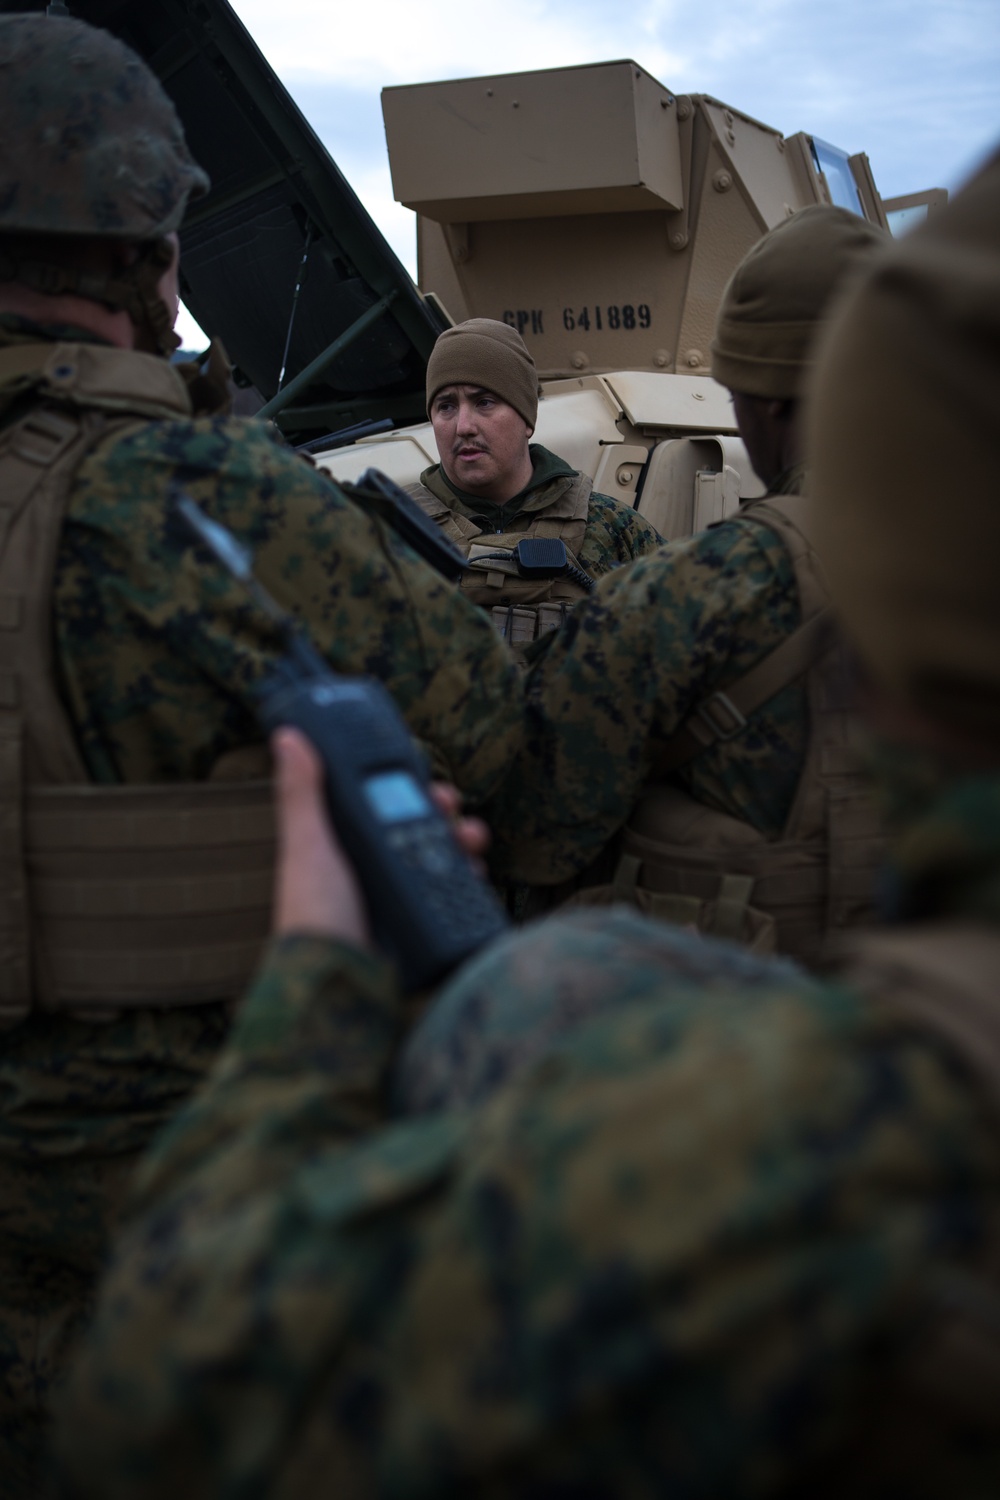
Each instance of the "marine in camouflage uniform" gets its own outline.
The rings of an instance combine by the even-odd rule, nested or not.
[[[800,403],[811,347],[839,287],[883,247],[886,235],[842,209],[816,205],[766,234],[735,272],[721,303],[712,355],[714,376],[733,391],[739,427],[768,494],[702,534],[670,545],[601,583],[534,664],[529,684],[533,730],[494,819],[498,830],[517,829],[516,847],[497,851],[504,874],[537,886],[585,887],[580,901],[633,900],[649,912],[815,963],[827,932],[870,916],[880,833],[851,755],[854,735],[841,682],[843,671],[827,632],[825,584],[803,520]],[[545,767],[545,803],[529,801],[538,763]]]
[[[867,1453],[848,1469],[832,1461],[870,1421],[878,1435],[929,1317],[945,1309],[949,1283],[973,1276],[995,1237],[1000,1158],[994,1110],[948,1051],[868,1006],[857,992],[764,973],[712,983],[703,976],[715,946],[632,915],[553,917],[478,979],[498,1014],[546,964],[553,986],[586,1002],[603,986],[602,1015],[578,1026],[516,1082],[477,1102],[386,1125],[382,1101],[401,1014],[390,970],[374,957],[305,937],[285,939],[257,983],[213,1081],[151,1155],[73,1386],[60,1447],[74,1497],[308,1496],[335,1474],[340,1495],[585,1495],[589,1498],[862,1493]],[[905,1495],[990,1494],[1000,1475],[997,1447],[980,1454],[979,1489],[955,1446]],[[910,1432],[917,1481],[936,1433],[921,1405]],[[975,1316],[986,1316],[991,1302],[973,1294]]]
[[[588,594],[593,580],[623,564],[657,549],[663,540],[630,506],[593,491],[590,479],[540,445],[528,443],[537,421],[539,386],[534,362],[520,334],[506,323],[478,317],[449,328],[439,337],[429,360],[426,381],[427,409],[442,460],[424,471],[419,484],[409,486],[409,492],[470,561],[460,585],[466,596],[488,612],[497,628],[519,655],[537,638],[559,628],[571,607]],[[527,576],[514,558],[518,543],[536,538],[565,544],[566,564],[557,572]]]
[[[400,1002],[385,962],[355,942],[287,932],[272,950],[212,1080],[152,1152],[66,1404],[58,1451],[70,1497],[308,1496],[331,1481],[347,1496],[786,1497],[932,1500],[1000,1491],[1000,1002],[1000,591],[1000,520],[989,490],[1000,375],[1000,155],[951,210],[895,249],[858,291],[822,362],[814,427],[816,507],[833,594],[868,672],[880,722],[878,771],[892,835],[888,927],[856,939],[837,979],[824,980],[624,913],[559,915],[486,951],[443,993],[395,1068]],[[957,451],[964,461],[952,535],[940,527],[940,501]],[[386,1088],[392,1074],[405,1119],[386,1120]],[[904,434],[913,442],[904,482],[893,488]],[[970,560],[965,538],[974,528],[985,543]],[[421,1040],[436,1074],[418,1076]],[[899,518],[920,541],[899,548]],[[331,912],[330,934],[358,930]]]
[[[194,412],[185,383],[158,354],[176,345],[160,284],[175,255],[168,237],[207,180],[189,157],[174,110],[149,71],[126,47],[74,20],[0,17],[0,117],[7,148],[0,177],[0,410],[0,482],[8,506],[21,459],[53,435],[87,433],[68,486],[47,608],[45,579],[31,578],[43,620],[50,620],[59,723],[78,776],[103,785],[202,781],[230,754],[256,741],[252,691],[281,649],[266,620],[207,557],[193,550],[170,517],[169,498],[180,487],[255,550],[260,580],[301,618],[334,668],[381,677],[449,777],[480,799],[498,779],[518,738],[521,689],[517,671],[487,622],[342,493],[253,424]],[[79,1014],[13,1004],[13,954],[23,937],[24,911],[13,913],[20,855],[9,839],[3,843],[3,1013],[0,1071],[0,1490],[6,1500],[38,1493],[39,1444],[49,1391],[88,1302],[128,1174],[147,1142],[204,1076],[228,1028],[233,991],[208,990],[199,1003],[168,1009],[94,1001]],[[23,809],[5,748],[5,827],[19,829]],[[29,714],[26,760],[29,781],[46,758]],[[15,702],[5,685],[3,744],[16,744]],[[126,333],[141,353],[94,334],[94,321]],[[2,642],[5,675],[27,671]],[[5,575],[4,604],[26,585]],[[42,312],[11,312],[19,297]],[[265,894],[257,932],[267,925]]]

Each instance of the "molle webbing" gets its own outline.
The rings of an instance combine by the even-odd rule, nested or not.
[[[462,593],[473,603],[489,612],[499,633],[515,648],[559,627],[570,608],[586,596],[586,590],[570,578],[535,580],[520,577],[513,555],[509,561],[495,556],[499,552],[512,552],[519,541],[532,537],[563,540],[570,564],[581,568],[578,555],[587,531],[592,483],[588,476],[578,475],[550,505],[523,518],[527,523],[523,529],[500,533],[483,532],[476,524],[421,484],[407,486],[409,492],[471,562],[461,581]]]
[[[183,383],[164,361],[113,349],[70,345],[16,345],[0,351],[0,388],[39,403],[0,433],[0,1020],[15,1021],[34,1007],[98,1011],[132,1005],[174,1005],[237,997],[251,971],[267,927],[273,852],[272,816],[267,782],[133,787],[91,787],[55,683],[51,623],[53,577],[62,523],[78,465],[95,446],[150,416],[169,419],[191,415]]]
[[[178,1005],[238,997],[254,971],[269,925],[275,846],[272,787],[268,780],[149,786],[37,788],[28,792],[25,825],[28,885],[36,953],[37,999],[47,1009],[91,1009]]]

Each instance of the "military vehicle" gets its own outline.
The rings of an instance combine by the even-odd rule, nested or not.
[[[596,488],[634,505],[669,539],[700,529],[761,492],[737,433],[729,396],[709,376],[708,351],[718,299],[732,270],[761,233],[807,203],[834,202],[884,226],[895,205],[882,203],[865,155],[849,155],[807,133],[788,137],[708,95],[676,95],[633,61],[389,88],[381,96],[395,197],[417,212],[417,288],[225,0],[68,0],[68,13],[117,33],[147,60],[175,100],[194,154],[212,176],[212,192],[191,206],[182,230],[183,298],[204,329],[222,338],[236,365],[238,382],[258,393],[253,403],[336,478],[353,479],[372,464],[405,484],[438,459],[432,431],[424,420],[423,377],[432,343],[448,322],[479,315],[503,319],[522,332],[544,379],[536,438],[593,478]],[[938,191],[899,200],[906,213],[937,207]],[[47,8],[43,0],[0,0],[1,9]]]
[[[677,96],[631,60],[603,64],[385,89],[382,100],[395,197],[417,212],[419,283],[458,319],[476,315],[503,319],[523,333],[543,379],[537,439],[592,477],[596,488],[633,504],[669,539],[719,520],[761,490],[737,436],[731,401],[709,375],[709,348],[717,305],[730,273],[764,231],[806,204],[833,201],[885,227],[887,219],[865,155],[851,156],[806,134],[789,138],[709,96]],[[318,461],[339,477],[351,477],[370,459],[403,481],[437,457],[428,425]]]
[[[808,134],[784,135],[707,95],[677,96],[632,60],[596,65],[386,88],[382,102],[395,197],[417,213],[419,285],[457,319],[483,315],[512,323],[527,340],[543,380],[537,439],[592,477],[596,488],[636,506],[668,539],[687,534],[724,517],[761,490],[738,439],[731,401],[709,374],[709,349],[717,305],[730,273],[763,232],[808,203],[833,202],[887,228],[888,218],[865,155],[847,153]],[[352,478],[371,461],[406,482],[437,457],[430,426],[426,424],[317,460],[339,478]]]

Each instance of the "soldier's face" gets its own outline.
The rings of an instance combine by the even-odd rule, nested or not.
[[[528,444],[532,430],[516,410],[492,392],[473,385],[457,384],[444,387],[436,393],[431,408],[431,419],[443,468],[447,477],[458,489],[500,504],[518,494],[530,480],[532,470]]]
[[[730,391],[740,436],[744,444],[754,470],[765,486],[771,484],[792,460],[788,446],[791,419],[794,413],[794,404],[790,401],[764,398],[735,391]]]

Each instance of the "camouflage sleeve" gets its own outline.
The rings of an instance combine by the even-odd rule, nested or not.
[[[494,867],[499,876],[543,885],[560,881],[587,867],[624,821],[654,769],[658,752],[702,698],[739,678],[798,626],[800,610],[794,572],[779,538],[762,527],[734,521],[685,540],[669,544],[602,579],[534,659],[528,674],[528,727],[524,745],[488,814],[495,831]],[[748,728],[733,742],[716,744],[681,773],[697,796],[776,837],[787,816],[806,750],[807,712],[803,688],[793,684],[751,717]]]
[[[254,550],[259,580],[287,607],[297,612],[334,669],[350,674],[368,673],[387,683],[416,735],[436,749],[439,769],[477,799],[500,777],[521,734],[521,686],[517,669],[486,618],[324,476],[266,437],[257,423],[208,418],[190,421],[142,423],[92,452],[79,470],[61,543],[55,593],[56,641],[64,687],[90,770],[98,780],[199,779],[223,752],[258,737],[252,714],[252,688],[273,664],[279,648],[270,622],[204,552],[194,547],[170,511],[169,496],[181,487]]]
[[[312,1119],[330,1145],[340,1139],[349,1142],[384,1119],[385,1076],[400,1033],[398,987],[394,969],[387,960],[342,943],[304,934],[273,940],[239,1012],[204,1093],[196,1094],[166,1135],[172,1176],[216,1152],[221,1156],[241,1129],[252,1132],[260,1184],[277,1183],[287,1164],[278,1121],[297,1110]],[[137,1201],[154,1199],[159,1186],[158,1151],[151,1154],[136,1183]],[[221,1179],[212,1191],[226,1192]]]
[[[591,495],[587,533],[580,554],[581,563],[591,576],[597,577],[623,564],[654,551],[663,544],[663,539],[634,509],[611,497],[596,492]]]
[[[141,1211],[123,1237],[63,1405],[59,1450],[65,1494],[97,1500],[309,1496],[330,1486],[354,1497],[585,1495],[592,1497],[811,1493],[808,1476],[869,1417],[892,1375],[904,1367],[938,1278],[971,1262],[987,1242],[1000,1174],[1000,1149],[989,1116],[963,1077],[918,1038],[880,1026],[850,992],[789,981],[744,994],[716,982],[663,984],[581,1028],[480,1110],[428,1114],[365,1134],[393,1026],[384,972],[357,954],[305,950],[285,1015],[279,993],[257,990],[208,1088],[157,1145],[143,1176]]]

